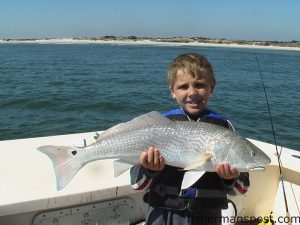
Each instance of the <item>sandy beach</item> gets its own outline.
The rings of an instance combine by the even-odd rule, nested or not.
[[[41,44],[100,44],[123,45],[147,45],[170,46],[193,46],[216,47],[221,47],[242,48],[265,49],[281,50],[285,50],[300,51],[300,48],[294,47],[290,47],[268,46],[253,45],[230,44],[221,44],[194,42],[185,43],[183,42],[172,42],[145,40],[93,40],[83,39],[79,40],[71,38],[57,38],[53,39],[47,39],[25,40],[0,40],[0,44],[18,44],[23,43],[34,44],[32,43]]]

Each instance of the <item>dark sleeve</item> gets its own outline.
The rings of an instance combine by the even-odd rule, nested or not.
[[[222,183],[224,188],[230,196],[231,195],[241,195],[245,194],[248,190],[250,186],[249,173],[247,172],[241,172],[239,177],[229,180],[222,179]]]
[[[250,186],[249,173],[245,172],[241,172],[239,177],[229,180],[222,179],[224,188],[230,196],[231,195],[241,195],[245,194],[248,190]],[[235,129],[231,122],[228,120],[227,119],[228,127],[228,128],[235,132]]]
[[[160,172],[152,172],[147,169],[143,167],[139,164],[137,164],[131,168],[130,171],[130,179],[132,187],[135,190],[146,190],[150,185],[153,180],[154,177],[158,176]]]

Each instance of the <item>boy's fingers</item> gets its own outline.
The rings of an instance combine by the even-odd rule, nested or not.
[[[216,168],[216,171],[219,176],[224,179],[229,179],[230,173],[231,173],[229,169],[229,165],[226,163],[219,163]]]
[[[150,147],[147,152],[143,152],[140,157],[140,163],[144,168],[155,171],[159,171],[163,170],[165,166],[165,162],[163,157],[161,156],[159,151],[157,148],[151,147]]]
[[[216,171],[221,178],[226,179],[232,179],[238,177],[240,173],[236,168],[232,167],[227,163],[221,163],[217,165],[216,170]]]
[[[231,173],[229,165],[230,164],[224,163],[223,170],[224,168],[224,174],[226,177],[230,177],[231,175]]]
[[[156,147],[154,150],[154,163],[153,161],[154,165],[154,169],[155,168],[159,169],[160,165],[158,164],[160,163],[159,160],[160,153],[158,149]]]
[[[153,165],[154,157],[154,148],[152,147],[150,147],[147,153],[148,155],[148,164]]]
[[[140,156],[140,160],[139,158],[140,163],[144,162],[147,155],[147,153],[146,152],[142,152]]]
[[[164,169],[165,165],[164,159],[162,155],[161,155],[159,150],[157,149],[154,150],[155,155],[154,160],[155,158],[154,164],[155,170],[156,170],[160,171]]]
[[[147,152],[142,152],[142,154],[140,156],[140,161],[139,161],[142,166],[146,168],[148,167],[148,156]]]
[[[160,166],[160,170],[163,170],[165,166],[165,160],[164,159],[160,154],[159,158]]]
[[[222,164],[218,166],[218,170],[220,175],[223,176],[226,174],[225,171],[224,165],[222,162]]]
[[[237,177],[241,174],[240,173],[236,168],[232,167],[231,166],[230,170],[233,176],[233,177]]]

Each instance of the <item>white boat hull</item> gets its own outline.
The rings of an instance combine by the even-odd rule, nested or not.
[[[1,179],[0,192],[0,225],[25,225],[38,224],[37,220],[44,212],[44,218],[51,212],[84,206],[96,203],[98,208],[106,202],[114,202],[120,199],[129,199],[131,209],[128,215],[128,224],[143,220],[145,216],[146,206],[142,200],[143,192],[132,190],[129,181],[129,171],[115,179],[113,175],[112,160],[103,160],[90,163],[80,170],[68,185],[62,191],[56,191],[56,183],[55,176],[50,159],[36,150],[38,146],[50,144],[82,146],[85,138],[88,144],[92,142],[95,133],[83,133],[77,134],[4,141],[0,141],[0,175]],[[250,140],[268,154],[272,161],[264,172],[250,172],[251,186],[247,194],[240,196],[230,196],[237,206],[238,217],[267,217],[272,211],[275,217],[285,216],[285,205],[282,196],[282,189],[279,183],[280,179],[277,159],[274,145],[262,142]],[[300,205],[300,152],[284,148],[281,155],[285,185],[291,216],[299,216],[298,206]]]

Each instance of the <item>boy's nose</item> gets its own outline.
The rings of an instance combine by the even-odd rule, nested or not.
[[[197,90],[193,87],[190,87],[188,90],[188,94],[191,95],[197,95],[198,94]]]

